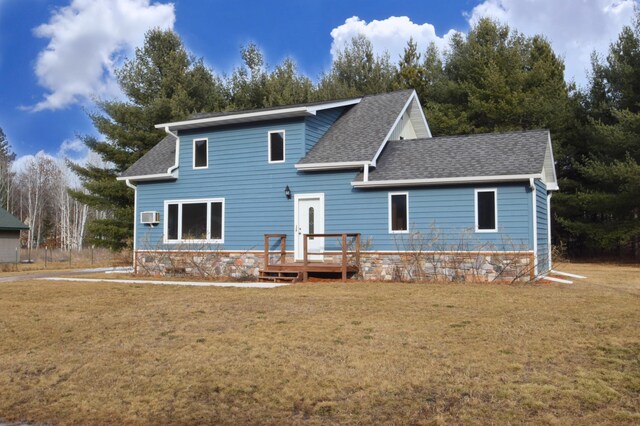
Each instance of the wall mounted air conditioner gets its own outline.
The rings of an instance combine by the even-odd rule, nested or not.
[[[158,224],[160,221],[160,212],[154,211],[144,211],[140,213],[140,222],[143,224]]]

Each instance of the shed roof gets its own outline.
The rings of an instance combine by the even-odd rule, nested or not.
[[[26,225],[17,218],[4,209],[0,207],[0,230],[26,230],[30,227]]]

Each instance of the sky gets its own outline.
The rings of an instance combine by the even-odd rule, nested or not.
[[[634,6],[638,6],[638,0],[274,0],[173,0],[0,0],[0,124],[17,156],[16,167],[41,150],[56,158],[68,157],[77,161],[85,161],[90,155],[78,137],[82,135],[97,135],[86,113],[96,111],[95,99],[120,99],[122,95],[114,79],[114,70],[142,44],[146,30],[157,27],[173,29],[179,34],[189,51],[201,58],[218,74],[229,73],[240,64],[240,47],[254,41],[263,51],[268,64],[278,64],[286,57],[293,57],[302,72],[314,79],[330,68],[333,56],[355,35],[362,33],[370,39],[377,53],[387,52],[396,61],[411,36],[423,51],[431,41],[445,49],[452,34],[466,31],[481,17],[491,17],[527,35],[542,34],[550,41],[556,53],[565,59],[565,79],[584,87],[587,83],[592,51],[604,55],[623,27],[632,23]]]

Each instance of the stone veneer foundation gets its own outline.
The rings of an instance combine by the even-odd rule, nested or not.
[[[461,282],[526,281],[533,279],[534,258],[531,252],[424,252],[420,253],[362,252],[360,258],[360,274],[355,278],[380,281],[457,281]],[[229,277],[234,279],[255,280],[264,261],[263,252],[212,252],[200,251],[196,252],[182,251],[137,251],[135,257],[136,273],[151,275],[181,275],[207,277]],[[340,254],[327,254],[324,260],[329,262],[340,262]],[[287,253],[287,262],[293,262],[293,253]],[[277,263],[279,256],[271,256],[270,263]]]

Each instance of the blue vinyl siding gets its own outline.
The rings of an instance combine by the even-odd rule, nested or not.
[[[302,156],[303,147],[307,143],[309,127],[308,120],[265,122],[253,125],[234,126],[181,134],[180,141],[179,178],[174,181],[138,183],[136,221],[141,210],[161,211],[161,223],[155,227],[137,223],[137,249],[144,250],[180,248],[173,244],[162,245],[165,218],[164,213],[164,200],[176,200],[225,198],[225,240],[222,246],[210,247],[236,251],[262,250],[264,233],[287,233],[288,250],[294,249],[294,199],[286,199],[284,191],[288,185],[293,194],[321,193],[325,195],[325,233],[360,232],[364,239],[372,238],[373,245],[370,250],[391,251],[408,249],[402,237],[388,232],[388,192],[405,191],[409,193],[409,231],[421,231],[428,239],[432,225],[438,228],[442,249],[455,247],[463,238],[467,242],[464,248],[490,250],[532,250],[532,198],[527,182],[497,186],[498,208],[498,232],[486,233],[473,233],[475,222],[474,190],[483,186],[448,186],[424,188],[399,188],[367,190],[355,189],[350,184],[356,175],[357,171],[311,172],[298,172],[294,166]],[[269,164],[267,157],[267,135],[269,130],[286,130],[286,163]],[[209,168],[195,171],[192,166],[193,138],[209,138]],[[333,245],[327,242],[324,248],[331,249]]]
[[[313,147],[339,117],[346,108],[332,108],[334,109],[318,111],[316,116],[310,117],[305,120],[306,129],[304,149],[303,156]]]
[[[550,267],[548,259],[550,247],[548,239],[548,222],[547,199],[547,192],[546,185],[540,180],[536,180],[536,216],[537,224],[538,274],[547,271]]]

